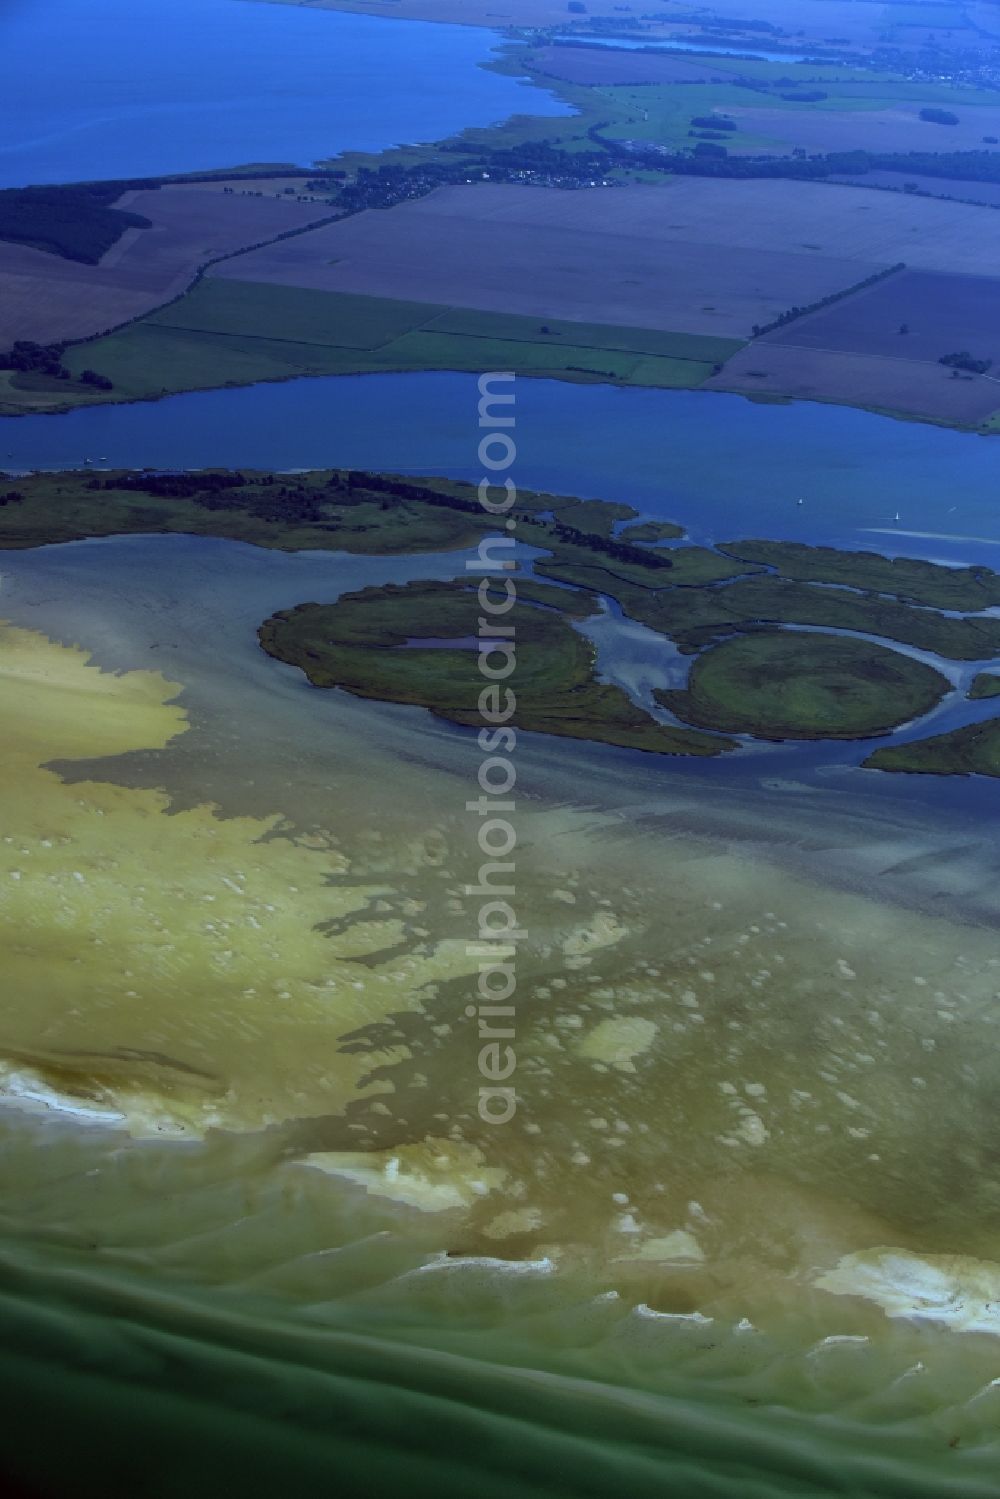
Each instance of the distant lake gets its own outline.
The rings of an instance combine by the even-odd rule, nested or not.
[[[556,38],[559,42],[603,48],[609,50],[633,50],[673,52],[698,55],[721,56],[790,63],[803,63],[809,60],[806,55],[764,50],[751,45],[746,47],[732,47],[712,44],[702,40],[687,42],[668,40],[660,41],[623,38],[607,38],[580,36]]]
[[[344,150],[380,150],[396,144],[439,139],[468,126],[489,124],[517,112],[565,114],[565,106],[546,92],[481,67],[502,38],[474,27],[449,26],[311,10],[302,6],[228,0],[0,0],[0,54],[5,60],[0,100],[0,186],[182,172],[257,162],[307,164]]]

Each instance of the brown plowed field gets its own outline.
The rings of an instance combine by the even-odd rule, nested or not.
[[[591,46],[550,46],[539,49],[532,57],[532,64],[548,75],[586,86],[686,83],[708,82],[717,77],[728,82],[732,75],[720,71],[709,59],[627,51]]]
[[[906,270],[852,296],[768,334],[763,342],[848,353],[875,354],[897,360],[936,362],[944,355],[965,350],[978,359],[990,358],[1000,374],[1000,279]]]
[[[328,205],[298,203],[284,196],[255,196],[238,188],[231,194],[204,191],[194,187],[166,187],[159,190],[128,192],[118,203],[152,220],[152,228],[128,230],[95,267],[19,245],[0,243],[0,349],[20,338],[44,342],[84,337],[108,329],[155,308],[185,290],[201,264],[216,255],[257,243],[330,214]]]
[[[807,305],[856,284],[875,270],[901,261],[924,268],[988,274],[1000,263],[1000,216],[990,209],[822,183],[681,178],[668,185],[567,191],[489,184],[449,187],[391,210],[369,212],[226,262],[212,274],[253,281],[565,319],[741,337],[795,305]]]
[[[782,247],[782,223],[773,224],[776,201],[786,221],[795,207],[788,192],[773,193],[741,237],[738,207],[728,213],[722,200],[730,187],[744,201],[748,184],[689,180],[667,187],[567,191],[489,185],[447,188],[389,211],[372,211],[227,262],[211,273],[223,277],[563,319],[739,337],[748,337],[754,323],[766,323],[793,304],[806,304],[857,283],[886,260],[858,261],[855,242],[845,235],[838,241],[850,253],[825,255]],[[718,215],[707,233],[702,229],[703,203],[715,203]],[[782,190],[801,184],[761,184]],[[878,195],[860,193],[866,202]]]
[[[749,395],[781,395],[806,400],[830,401],[974,426],[980,424],[1000,408],[1000,382],[979,377],[951,379],[950,371],[936,363],[921,363],[872,355],[827,352],[757,341],[731,358],[720,375],[709,380],[704,388],[739,392]]]

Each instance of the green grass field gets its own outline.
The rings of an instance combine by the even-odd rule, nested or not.
[[[607,102],[606,119],[610,120],[601,133],[610,139],[647,141],[680,150],[697,143],[689,134],[693,117],[725,115],[730,108],[752,105],[771,105],[774,101],[770,94],[756,94],[734,84],[673,84],[603,86],[596,90]],[[727,133],[721,144],[764,150],[773,144],[769,138],[736,130]]]
[[[594,349],[609,350],[700,362],[722,362],[743,346],[740,340],[612,325],[574,322],[550,319],[543,323],[536,319],[524,316],[492,313],[466,309],[451,309],[424,325],[429,330],[466,336],[495,337],[559,349],[567,343]]]
[[[735,340],[606,325],[555,321],[544,324],[531,318],[368,297],[219,279],[205,279],[183,299],[111,336],[70,349],[65,362],[75,374],[89,365],[114,381],[113,399],[149,398],[179,390],[221,387],[304,376],[428,370],[480,371],[486,368],[509,368],[523,375],[666,388],[696,388],[742,344]]]
[[[359,350],[374,350],[428,322],[447,308],[390,299],[317,293],[285,286],[217,278],[203,280],[181,300],[150,315],[145,322],[159,327],[231,335],[249,335],[290,344],[303,343]]]
[[[692,118],[720,115],[742,108],[764,108],[792,112],[867,112],[891,109],[902,102],[971,105],[997,104],[997,96],[984,91],[898,79],[851,78],[846,80],[806,78],[789,80],[786,73],[781,81],[790,85],[783,91],[807,90],[816,85],[828,95],[825,99],[807,102],[782,98],[781,87],[756,93],[736,83],[627,85],[604,86],[593,91],[607,100],[606,123],[602,131],[608,138],[643,140],[681,150],[695,143],[690,134]],[[728,132],[720,144],[767,151],[777,144],[771,138],[738,130]]]

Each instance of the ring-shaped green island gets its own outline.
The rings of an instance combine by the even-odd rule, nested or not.
[[[856,739],[885,733],[930,711],[951,688],[946,676],[921,662],[873,642],[823,633],[764,629],[728,639],[705,652],[694,662],[686,690],[658,690],[655,697],[683,721],[724,733],[746,733],[760,739]]]
[[[475,584],[434,580],[366,588],[326,605],[310,603],[274,615],[259,628],[260,645],[273,657],[301,668],[315,687],[338,687],[362,697],[425,707],[437,716],[457,724],[497,730],[503,726],[659,753],[711,756],[736,747],[731,740],[659,723],[620,688],[596,680],[593,645],[568,622],[599,612],[594,595],[520,578],[494,580],[483,594]]]

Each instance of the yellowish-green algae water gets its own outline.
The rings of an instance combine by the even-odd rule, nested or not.
[[[166,795],[101,783],[66,784],[40,760],[102,757],[165,744],[186,725],[183,713],[170,703],[178,688],[152,672],[104,673],[83,653],[8,626],[0,636],[0,710],[9,729],[0,860],[0,932],[8,990],[4,1021],[9,1089],[32,1093],[31,1073],[17,1070],[21,1062],[40,1068],[94,1107],[122,1115],[138,1128],[202,1129],[211,1124],[260,1126],[291,1117],[337,1109],[360,1081],[364,1064],[335,1046],[336,1033],[417,1003],[427,981],[467,970],[470,963],[456,942],[379,963],[378,951],[397,947],[400,923],[367,914],[378,903],[379,887],[346,879],[347,865],[331,837],[296,841],[277,832],[278,819],[222,818],[209,806],[171,815]]]
[[[474,842],[453,778],[401,760],[395,796],[410,788],[429,829],[422,842],[380,824],[377,794],[365,807],[339,799],[335,779],[308,835],[285,816],[276,780],[273,816],[223,816],[212,806],[172,809],[168,746],[188,728],[179,686],[151,671],[103,672],[83,651],[7,626],[0,635],[0,705],[8,732],[0,868],[0,948],[3,958],[3,1379],[5,1408],[24,1433],[10,1470],[48,1492],[218,1493],[224,1478],[252,1493],[307,1492],[338,1475],[342,1492],[493,1493],[599,1494],[624,1481],[638,1493],[977,1495],[996,1494],[1000,1308],[1000,1191],[992,1126],[1000,965],[988,932],[800,879],[733,846],[616,824],[592,810],[524,801],[518,897],[532,918],[519,961],[517,1116],[501,1129],[479,1120],[466,900]],[[164,752],[164,790],[64,779],[46,764],[122,756],[140,749]],[[84,1459],[68,1487],[42,1437],[45,1411],[56,1410]],[[124,1401],[131,1415],[127,1439],[109,1415]]]

